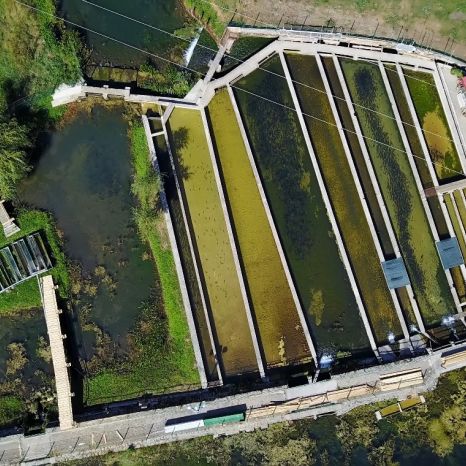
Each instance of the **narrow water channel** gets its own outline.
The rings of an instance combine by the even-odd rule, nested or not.
[[[281,366],[300,362],[310,358],[310,353],[299,317],[268,219],[248,155],[245,148],[232,104],[227,89],[218,92],[208,107],[208,112],[212,136],[225,188],[226,197],[231,213],[231,219],[237,241],[239,252],[250,297],[250,302],[258,327],[260,340],[268,367]]]
[[[427,218],[403,144],[395,121],[390,103],[380,71],[377,66],[366,62],[341,59],[341,64],[352,99],[359,105],[370,108],[376,103],[381,113],[370,112],[359,106],[357,113],[363,134],[366,136],[367,146],[391,220],[421,313],[427,326],[439,323],[443,316],[456,312],[446,277],[441,265]],[[382,117],[383,113],[390,117]]]
[[[200,260],[198,265],[201,269],[205,285],[206,296],[213,318],[212,324],[220,351],[223,367],[227,377],[258,370],[243,296],[223,210],[201,116],[199,111],[176,108],[169,119],[169,135],[179,181],[187,210],[192,235]]]

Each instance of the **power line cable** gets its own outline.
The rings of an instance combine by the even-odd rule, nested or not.
[[[179,37],[175,34],[121,13],[102,6],[87,0],[81,0],[82,2],[137,23],[146,27],[153,29],[170,36],[184,41],[190,44],[191,40]],[[377,114],[396,121],[396,118],[393,116],[354,102],[352,102],[354,106]],[[320,89],[299,81],[291,79],[293,83],[313,90],[320,93],[327,94],[325,90]],[[453,139],[438,133],[427,130],[421,127],[422,132],[436,136],[440,138],[448,140],[454,143]],[[282,79],[287,79],[282,75],[262,67],[259,64],[257,68]],[[198,43],[197,46],[216,53],[216,49]],[[230,58],[240,63],[244,63],[246,61],[235,57],[230,54],[224,53]],[[431,86],[437,87],[429,82],[413,77],[407,77],[419,81]],[[372,60],[360,58],[360,60],[371,64],[377,66]],[[330,94],[333,98],[345,101],[345,98],[343,98],[334,94]],[[415,124],[399,120],[404,124],[416,128]],[[387,68],[384,68],[388,71],[394,72],[398,75],[398,71]]]
[[[204,77],[204,74],[193,69],[170,60],[153,53],[144,50],[122,41],[98,32],[46,11],[24,3],[19,0],[13,0],[17,3],[27,8],[72,25],[96,34],[149,55],[163,60],[185,69],[192,71]],[[299,112],[294,108],[252,92],[246,90],[234,85],[229,86],[233,88],[280,106],[296,113]],[[365,139],[406,154],[408,155],[407,151],[385,143],[361,134],[361,136]],[[335,123],[329,122],[304,112],[301,112],[303,116],[307,116],[310,118],[331,126],[338,127]],[[450,168],[439,162],[432,161],[432,163],[458,175],[464,176],[463,173]],[[358,135],[358,133],[346,128],[342,128],[343,131]],[[427,160],[423,157],[412,154],[415,157],[427,163]]]

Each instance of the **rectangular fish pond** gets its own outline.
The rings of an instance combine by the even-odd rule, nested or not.
[[[260,177],[296,288],[303,309],[319,356],[328,355],[335,358],[358,355],[367,351],[369,345],[349,279],[341,258],[322,196],[293,104],[286,80],[284,79],[279,57],[275,56],[252,73],[234,84],[234,91]],[[273,104],[270,100],[278,101],[281,105]]]
[[[345,153],[315,57],[289,54],[286,58],[300,103],[301,108],[304,113],[308,132],[317,158],[343,240],[367,314],[373,330],[376,341],[382,344],[386,342],[389,332],[397,336],[402,335],[400,323],[391,298],[368,224]]]
[[[377,114],[358,106],[357,114],[374,168],[388,211],[423,319],[428,326],[438,323],[443,316],[456,312],[449,286],[438,256],[428,221],[401,138],[392,110],[386,89],[378,66],[367,62],[341,59],[341,64],[352,99],[361,106],[371,108],[377,105]]]
[[[299,362],[310,355],[299,318],[261,198],[258,186],[242,138],[230,97],[227,90],[220,90],[209,104],[208,109],[212,137],[224,182],[233,225],[245,274],[253,312],[258,326],[260,342],[264,352],[267,367],[285,365],[290,362]]]
[[[65,314],[70,330],[70,348],[77,352],[74,357],[73,384],[80,404],[89,405],[137,397],[145,393],[158,393],[199,386],[199,379],[189,338],[176,275],[163,221],[153,214],[151,245],[140,239],[135,219],[142,219],[138,201],[132,194],[132,190],[142,196],[141,186],[151,193],[154,181],[148,174],[148,151],[143,129],[136,115],[131,131],[122,115],[126,110],[129,116],[132,110],[109,102],[109,109],[88,102],[74,108],[75,114],[60,128],[48,134],[41,154],[36,161],[34,169],[19,189],[19,197],[22,202],[51,212],[64,240],[64,249],[70,261],[71,284],[65,292],[70,308]]]
[[[245,307],[245,300],[242,291],[228,231],[225,215],[218,189],[201,113],[199,111],[176,108],[171,115],[168,124],[170,142],[183,199],[187,212],[189,225],[199,260],[198,266],[202,272],[207,303],[212,318],[212,325],[221,357],[221,363],[226,376],[232,376],[248,372],[256,372],[258,368]]]

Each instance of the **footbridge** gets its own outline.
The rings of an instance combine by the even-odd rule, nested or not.
[[[67,363],[64,349],[63,340],[67,336],[62,334],[59,316],[61,312],[58,308],[53,279],[51,275],[47,275],[39,278],[39,283],[47,328],[50,343],[56,387],[57,401],[59,416],[59,422],[61,430],[72,428],[74,426],[71,399],[72,395],[71,390],[68,372],[69,363]]]

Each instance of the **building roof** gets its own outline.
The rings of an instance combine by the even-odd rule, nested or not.
[[[449,269],[456,266],[464,264],[464,260],[460,250],[457,238],[453,237],[437,242],[436,244],[441,260],[444,269]]]
[[[395,259],[389,260],[382,263],[383,270],[389,289],[394,289],[406,286],[410,284],[410,282],[403,259],[401,257]]]

